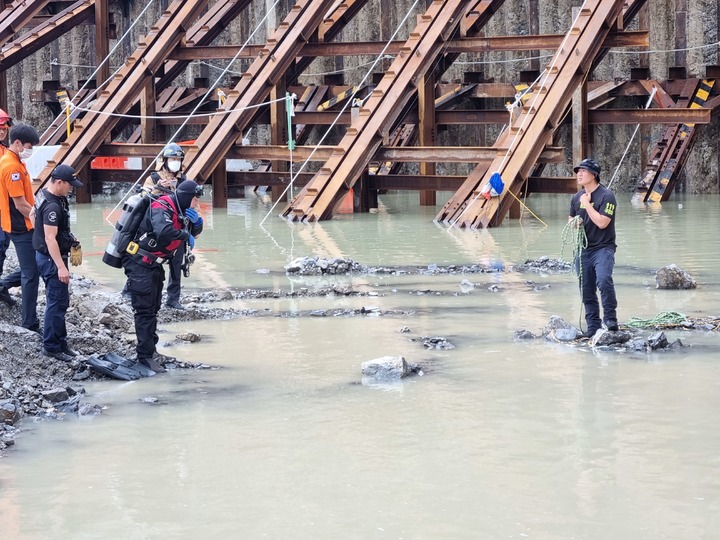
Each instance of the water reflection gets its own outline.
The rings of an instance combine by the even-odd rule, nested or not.
[[[228,210],[203,209],[207,226],[197,245],[200,252],[185,288],[225,287],[282,289],[336,282],[380,293],[375,297],[290,298],[239,301],[237,307],[283,313],[317,309],[355,309],[371,305],[409,313],[388,317],[247,317],[225,321],[195,321],[162,327],[161,342],[171,342],[176,333],[191,330],[203,338],[198,344],[166,346],[165,353],[224,366],[218,371],[178,372],[134,383],[106,382],[88,385],[89,399],[109,407],[99,418],[30,424],[15,450],[0,461],[0,537],[22,540],[48,538],[454,538],[709,538],[716,529],[720,488],[715,474],[720,440],[712,412],[720,406],[720,372],[716,334],[670,332],[695,348],[675,354],[621,355],[540,342],[512,342],[512,333],[522,327],[537,333],[553,313],[575,322],[582,316],[576,280],[569,275],[503,273],[462,276],[392,275],[288,278],[281,268],[297,256],[349,257],[366,265],[513,264],[545,255],[559,257],[568,198],[548,195],[529,198],[526,203],[550,226],[543,228],[532,216],[484,231],[448,230],[431,222],[437,210],[414,207],[414,194],[384,195],[382,214],[342,216],[336,220],[307,226],[272,218],[259,226],[269,207],[258,198],[230,202]],[[685,196],[658,209],[619,202],[616,281],[621,321],[673,309],[691,315],[715,315],[720,293],[720,260],[715,246],[720,213],[715,199]],[[110,200],[76,208],[75,228],[90,253],[80,271],[119,291],[123,273],[102,264],[99,258],[111,232],[102,215],[115,204]],[[361,384],[360,363],[385,355],[398,355],[427,367],[426,376],[409,379],[384,392]],[[687,269],[699,282],[697,291],[657,291],[653,271],[670,262]],[[399,330],[407,325],[415,336],[444,336],[458,346],[452,350],[426,350]],[[476,285],[465,295],[459,286],[464,276]]]

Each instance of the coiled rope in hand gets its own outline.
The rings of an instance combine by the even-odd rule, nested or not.
[[[572,273],[582,278],[582,252],[588,245],[587,237],[583,225],[583,221],[580,216],[576,216],[569,220],[563,229],[562,234],[562,243],[560,259],[565,261],[563,254],[566,245],[571,245],[573,250],[572,257]]]
[[[673,327],[682,326],[689,322],[687,316],[681,313],[672,311],[660,312],[656,317],[649,319],[642,319],[638,317],[630,317],[626,324],[628,327],[643,328]]]

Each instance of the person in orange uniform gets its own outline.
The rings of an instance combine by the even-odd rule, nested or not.
[[[12,118],[2,109],[0,109],[0,158],[8,151],[4,142],[7,137],[9,128],[12,126]],[[10,238],[0,229],[0,275],[2,275],[4,267],[4,263],[6,258],[6,251],[10,243]],[[0,300],[9,306],[14,306],[15,302],[9,294],[8,289],[4,283],[0,283]],[[17,276],[14,275],[10,277],[19,279],[19,272]]]
[[[22,326],[28,329],[40,333],[40,327],[36,309],[39,279],[39,274],[32,242],[33,226],[29,218],[34,202],[31,179],[24,162],[32,155],[33,147],[39,143],[39,133],[31,126],[21,123],[17,123],[10,128],[8,149],[0,159],[0,225],[4,233],[8,235],[16,250],[21,272],[22,306]]]

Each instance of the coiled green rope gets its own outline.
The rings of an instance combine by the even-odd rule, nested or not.
[[[564,260],[563,254],[566,245],[572,246],[572,274],[582,278],[582,251],[587,247],[588,243],[581,216],[576,216],[569,220],[563,229],[561,237],[562,243],[560,259]]]
[[[642,328],[665,327],[675,327],[684,325],[689,322],[687,316],[681,313],[672,311],[660,312],[656,317],[649,319],[642,319],[638,317],[630,317],[625,325],[629,327]]]
[[[581,216],[576,216],[569,220],[563,229],[561,237],[562,241],[560,259],[564,261],[563,253],[566,245],[571,245],[573,250],[571,265],[571,272],[579,278],[579,288],[582,296],[582,251],[587,248],[588,242]],[[584,306],[581,300],[578,327],[582,329],[582,325]]]

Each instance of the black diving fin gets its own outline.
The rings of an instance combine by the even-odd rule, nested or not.
[[[127,359],[113,352],[109,352],[98,356],[94,355],[87,358],[87,362],[93,370],[101,374],[114,378],[128,381],[153,376],[157,373],[136,361]]]

